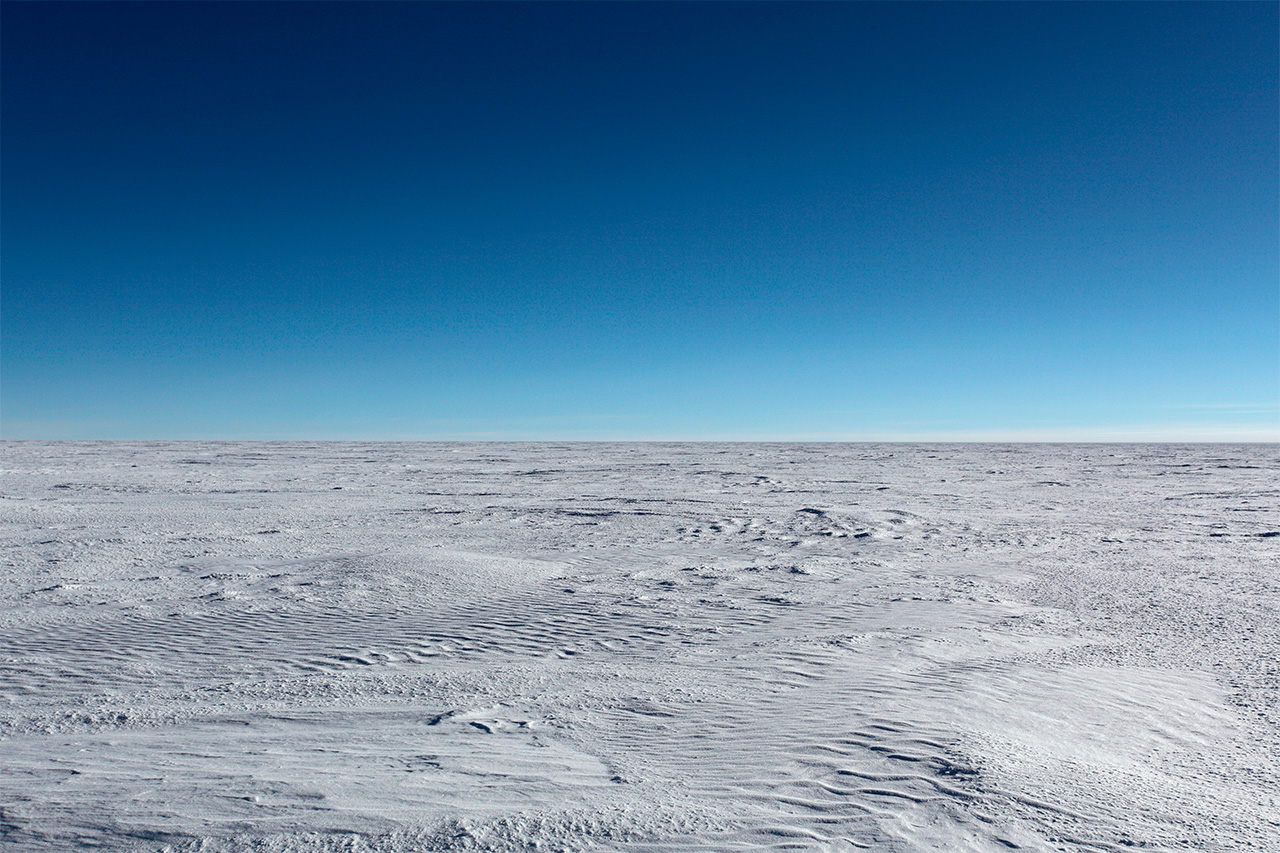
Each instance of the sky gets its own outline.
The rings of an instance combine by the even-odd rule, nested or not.
[[[85,3],[3,2],[0,18],[0,439],[1280,440],[1280,4],[1256,3]]]

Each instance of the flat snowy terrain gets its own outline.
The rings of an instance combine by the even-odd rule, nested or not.
[[[0,585],[0,848],[13,851],[88,848],[186,851],[655,850],[1280,850],[1280,446],[30,443],[0,443],[3,581]]]

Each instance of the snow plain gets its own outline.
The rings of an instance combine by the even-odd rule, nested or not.
[[[3,582],[0,586],[0,846],[7,850],[330,851],[520,850],[1280,851],[1280,447],[1133,445],[81,443],[0,444]]]

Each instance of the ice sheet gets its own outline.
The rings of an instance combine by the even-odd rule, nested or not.
[[[36,851],[78,847],[180,851],[463,850],[1280,850],[1280,665],[1280,450],[1275,446],[1137,445],[0,443],[3,582],[0,586],[0,847]]]

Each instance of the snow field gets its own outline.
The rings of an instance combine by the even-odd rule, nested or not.
[[[1280,664],[1280,449],[1260,446],[1020,445],[6,443],[0,444],[4,584],[0,584],[0,847],[17,850],[88,848],[185,851],[472,850],[1280,850]]]

